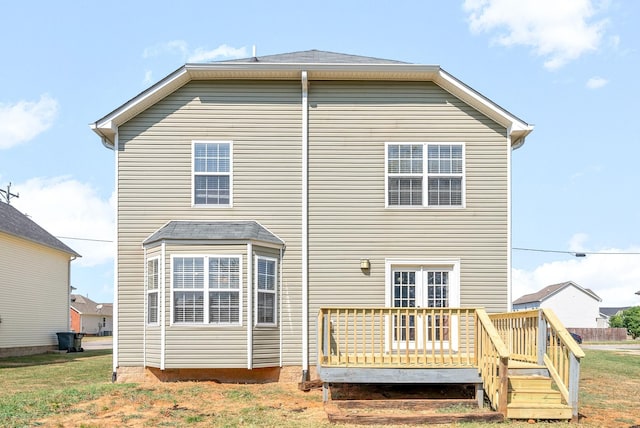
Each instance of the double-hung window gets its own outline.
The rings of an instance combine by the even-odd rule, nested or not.
[[[264,257],[257,257],[256,260],[256,325],[275,325],[277,322],[277,263],[276,259]]]
[[[192,257],[172,257],[173,301],[173,323],[187,323],[221,325],[240,325],[240,300],[241,286],[240,288],[241,274],[240,269],[241,261],[239,256],[196,256]]]
[[[463,144],[407,143],[388,143],[386,156],[387,190],[387,206],[400,207],[405,206],[423,207],[456,207],[463,206],[464,158]]]
[[[229,141],[193,141],[193,204],[199,206],[212,206],[227,207],[231,206],[232,198],[232,143]]]
[[[146,283],[147,303],[147,324],[158,324],[159,294],[159,258],[152,258],[147,261]]]

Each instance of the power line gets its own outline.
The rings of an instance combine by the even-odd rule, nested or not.
[[[56,236],[56,238],[63,239],[77,240],[84,241],[100,242],[111,243],[115,241],[111,240],[96,239],[88,238],[68,237],[64,236]]]
[[[539,252],[550,253],[557,253],[568,254],[580,257],[586,255],[640,255],[640,252],[605,252],[607,251],[600,252],[596,251],[592,252],[588,251],[566,251],[560,250],[540,249],[530,248],[516,247],[512,247],[512,250],[525,251]]]

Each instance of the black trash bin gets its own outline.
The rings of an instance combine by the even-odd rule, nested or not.
[[[58,350],[69,351],[74,347],[74,340],[75,332],[57,332],[58,342]]]

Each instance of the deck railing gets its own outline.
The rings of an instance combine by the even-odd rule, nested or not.
[[[538,353],[540,315],[538,310],[532,310],[528,311],[521,311],[488,315],[509,352],[511,361],[512,360],[534,363],[538,363],[541,356]]]
[[[498,331],[487,314],[483,309],[477,309],[477,318],[478,344],[477,348],[478,362],[478,367],[483,383],[484,390],[493,408],[506,416],[507,412],[508,396],[508,370],[509,352]]]
[[[318,360],[321,366],[332,367],[474,367],[478,364],[475,357],[475,339],[476,333],[475,308],[389,308],[354,307],[346,308],[335,307],[320,309],[318,317]]]

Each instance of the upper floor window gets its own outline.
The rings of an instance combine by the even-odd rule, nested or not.
[[[442,207],[463,206],[464,156],[462,144],[440,144],[406,143],[394,144],[388,143],[386,157],[387,187],[387,206],[437,206]],[[425,149],[427,155],[425,160]]]
[[[228,207],[231,206],[232,174],[232,143],[229,141],[193,141],[193,205],[202,205]]]

